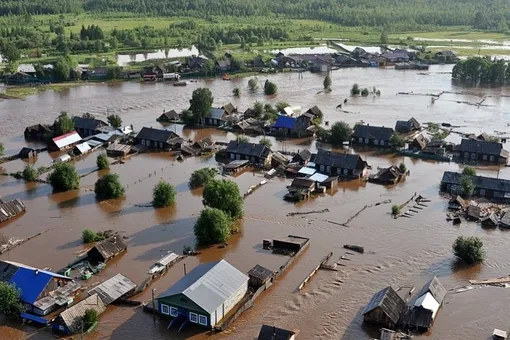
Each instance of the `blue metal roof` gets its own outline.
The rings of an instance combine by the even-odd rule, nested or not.
[[[275,128],[285,128],[290,129],[294,128],[295,123],[297,118],[285,116],[280,115],[277,119],[273,126]]]
[[[209,118],[218,119],[222,119],[223,115],[225,114],[225,110],[217,108],[212,108],[209,115],[208,116]]]
[[[21,300],[26,303],[30,304],[34,303],[50,281],[54,275],[51,275],[47,272],[42,271],[38,271],[26,268],[20,267],[12,277],[9,283],[15,286],[16,288],[21,290]]]

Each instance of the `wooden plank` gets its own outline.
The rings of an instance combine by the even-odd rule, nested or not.
[[[503,277],[499,278],[482,280],[469,280],[470,284],[475,285],[482,285],[486,284],[488,285],[495,284],[499,284],[510,283],[510,276],[506,276],[508,277]]]

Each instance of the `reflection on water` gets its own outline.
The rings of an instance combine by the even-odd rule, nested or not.
[[[190,326],[182,333],[166,329],[168,322],[162,319],[153,324],[151,316],[136,308],[109,307],[89,339],[121,338],[182,339],[189,338],[254,339],[262,323],[301,330],[300,338],[356,340],[375,336],[376,329],[362,325],[361,311],[374,292],[390,284],[395,286],[420,285],[433,275],[438,275],[448,289],[466,285],[468,279],[507,276],[509,237],[499,230],[484,230],[474,223],[463,223],[459,228],[445,222],[445,199],[438,194],[438,185],[444,170],[461,170],[458,164],[411,159],[356,149],[374,169],[404,162],[411,173],[404,183],[389,187],[359,181],[341,182],[335,193],[329,192],[296,205],[282,201],[289,179],[274,179],[245,199],[245,216],[241,222],[240,232],[229,239],[227,248],[205,248],[200,256],[184,259],[189,271],[199,263],[225,258],[245,273],[257,263],[275,271],[286,261],[285,257],[272,255],[260,248],[263,240],[290,234],[311,237],[311,246],[283,277],[257,301],[256,305],[243,315],[229,332],[212,335]],[[332,93],[320,93],[324,75],[305,73],[302,80],[294,73],[266,75],[279,86],[277,98],[267,98],[260,92],[248,92],[246,78],[228,82],[220,79],[202,80],[197,84],[182,88],[159,84],[123,83],[115,86],[101,85],[73,88],[64,97],[55,92],[45,92],[22,101],[7,100],[0,103],[0,139],[12,153],[26,145],[21,136],[26,125],[51,122],[62,109],[78,116],[85,112],[94,112],[100,117],[108,110],[119,114],[126,125],[160,127],[156,120],[162,109],[180,110],[188,107],[191,93],[197,86],[209,86],[218,106],[232,101],[242,112],[256,101],[271,102],[284,101],[307,108],[317,104],[330,124],[341,119],[353,125],[359,120],[392,127],[397,119],[409,119],[412,115],[421,122],[450,122],[466,132],[508,132],[507,115],[510,105],[507,87],[496,89],[469,89],[477,95],[444,95],[432,105],[428,96],[396,96],[396,92],[435,93],[442,91],[463,91],[450,81],[451,66],[432,66],[426,76],[413,71],[399,72],[388,69],[348,69],[332,72]],[[93,278],[90,284],[121,273],[138,283],[143,282],[147,269],[167,251],[181,252],[184,246],[194,244],[193,226],[202,208],[202,189],[188,190],[187,182],[194,169],[218,165],[213,157],[193,157],[179,163],[166,152],[135,155],[123,164],[112,165],[110,172],[118,174],[126,189],[126,198],[97,202],[93,190],[95,181],[106,172],[94,173],[81,179],[80,190],[52,194],[50,185],[42,183],[28,184],[10,177],[0,176],[0,195],[10,199],[18,197],[26,201],[27,213],[0,226],[2,233],[9,237],[26,237],[49,228],[48,232],[5,254],[1,258],[58,270],[72,261],[83,246],[80,241],[83,228],[98,230],[114,229],[128,237],[129,251],[108,265],[99,277]],[[436,340],[484,339],[495,328],[505,324],[510,309],[504,298],[505,290],[486,287],[469,292],[449,295],[427,339]],[[487,263],[476,267],[464,268],[457,266],[451,251],[451,243],[459,234],[480,236],[487,248]],[[325,254],[333,250],[336,260],[343,254],[342,244],[357,244],[365,247],[367,254],[353,256],[339,272],[318,272],[303,292],[295,293],[296,287]],[[432,200],[429,206],[412,218],[391,219],[391,204],[402,204],[416,192]],[[152,199],[152,188],[161,179],[171,182],[177,189],[176,204],[168,208],[156,209],[146,206]],[[209,136],[218,141],[227,141],[236,137],[233,133],[211,129],[192,130],[172,125],[179,134],[194,140]],[[316,149],[316,141],[305,139],[290,141],[271,138],[275,149],[296,150],[305,148]],[[2,323],[0,338],[24,338],[35,331],[32,327]],[[179,264],[153,285],[157,295],[183,276],[183,266]],[[363,87],[375,86],[382,91],[381,97],[350,98],[348,92],[355,81]],[[263,179],[260,173],[247,172],[233,179],[243,192]],[[92,153],[74,164],[82,174],[94,167],[97,153]],[[510,168],[477,168],[480,174],[510,178]],[[457,101],[479,101],[484,95],[491,95],[489,107],[478,107],[457,103]],[[368,208],[345,227],[339,226],[366,205],[371,205],[388,199],[393,202]],[[23,168],[25,162],[15,161],[0,165],[3,171],[15,172]],[[327,209],[327,213],[288,217],[289,212]],[[40,154],[35,166],[51,164],[52,156]],[[51,339],[50,332],[38,329],[36,339]],[[233,86],[244,90],[240,98],[231,97]],[[134,299],[141,301],[150,300],[149,290]],[[348,101],[341,111],[335,109],[346,97]],[[264,82],[267,76],[259,76],[259,81]],[[257,142],[261,137],[249,137]]]
[[[132,62],[142,62],[147,60],[160,59],[166,59],[186,57],[200,54],[196,46],[192,46],[191,48],[184,48],[180,49],[172,48],[174,49],[157,50],[152,52],[132,54],[117,54],[117,64],[120,66],[125,66]]]

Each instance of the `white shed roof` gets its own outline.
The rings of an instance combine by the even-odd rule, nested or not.
[[[300,174],[308,175],[312,175],[315,174],[316,170],[312,168],[307,167],[303,167],[297,172]]]
[[[73,131],[63,135],[53,138],[52,140],[56,146],[60,149],[61,149],[68,146],[78,142],[82,139],[79,134],[75,131]]]
[[[316,173],[307,179],[312,180],[321,183],[328,179],[329,177],[326,175],[318,173]]]
[[[431,293],[429,293],[429,292],[422,296],[417,299],[414,305],[418,307],[421,307],[428,310],[432,311],[432,319],[434,319],[440,306],[440,305],[434,298]]]
[[[80,153],[80,154],[84,154],[91,150],[91,149],[90,145],[86,142],[79,144],[75,146],[77,148]]]

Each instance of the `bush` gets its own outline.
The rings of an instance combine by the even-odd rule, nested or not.
[[[330,134],[329,138],[329,142],[334,145],[340,145],[344,142],[349,140],[352,133],[352,130],[350,126],[346,123],[342,121],[338,122],[336,122],[332,125]]]
[[[54,192],[61,192],[75,189],[79,189],[80,178],[78,173],[75,168],[71,164],[67,163],[58,163],[55,167],[53,172],[49,176],[49,181],[53,188]]]
[[[27,164],[24,169],[22,173],[22,176],[24,180],[31,182],[36,181],[39,175],[36,169],[30,165]]]
[[[107,239],[106,238],[103,233],[97,233],[93,231],[90,229],[84,229],[82,232],[82,237],[83,243],[91,243],[101,241],[105,239]]]
[[[399,215],[400,213],[400,208],[399,206],[395,204],[394,206],[393,204],[391,209],[392,215]]]
[[[119,174],[107,174],[101,178],[96,181],[94,191],[97,197],[101,199],[113,199],[118,198],[123,196],[125,192],[124,186],[120,183]]]
[[[262,117],[262,116],[264,113],[264,104],[258,101],[254,103],[254,110],[257,114],[257,117]]]
[[[83,319],[84,330],[88,330],[92,325],[98,321],[98,315],[96,310],[92,309],[87,309],[84,314]]]
[[[225,242],[231,234],[231,222],[227,214],[221,210],[214,208],[205,208],[201,213],[194,227],[194,232],[198,245],[206,245]]]
[[[369,95],[369,90],[366,88],[364,88],[361,92],[361,96],[365,97]]]
[[[252,90],[252,91],[257,89],[258,87],[258,80],[255,78],[251,78],[248,82],[249,89]]]
[[[324,89],[329,90],[331,88],[332,82],[330,75],[328,74],[325,78],[323,82]]]
[[[71,117],[64,111],[62,111],[58,118],[54,121],[53,128],[53,132],[55,137],[63,135],[70,132],[74,130],[74,123]]]
[[[207,185],[218,173],[218,171],[214,168],[204,168],[196,170],[192,173],[192,174],[189,181],[189,185],[190,189],[194,189],[203,186]]]
[[[272,145],[272,142],[267,137],[263,137],[263,138],[259,140],[259,144],[266,146],[267,148],[271,149]]]
[[[472,196],[474,192],[474,185],[470,176],[466,176],[464,174],[461,178],[461,182],[460,183],[462,194],[465,196]]]
[[[274,83],[270,81],[266,81],[264,88],[264,93],[267,95],[275,95],[277,92],[277,85]]]
[[[249,142],[249,138],[243,135],[239,135],[241,136],[237,136],[236,139],[237,143],[247,143]]]
[[[113,127],[116,128],[120,128],[122,125],[122,120],[120,116],[112,114],[113,115],[108,116],[107,119],[108,123]]]
[[[275,105],[277,112],[281,112],[286,108],[290,106],[290,105],[286,102],[281,101],[283,102],[279,102]]]
[[[10,318],[18,318],[25,310],[25,305],[21,302],[20,298],[21,294],[21,290],[15,288],[15,287],[4,281],[0,281],[0,313]]]
[[[203,204],[206,206],[219,209],[223,211],[232,218],[234,219],[242,217],[243,213],[243,199],[240,193],[238,185],[234,182],[229,180],[220,180],[212,179],[205,187],[203,194]]]
[[[483,243],[480,238],[473,236],[468,237],[460,236],[454,241],[452,247],[454,255],[468,264],[480,263],[484,261],[485,256],[485,252],[483,248]]]
[[[109,162],[108,158],[106,154],[99,154],[97,158],[96,163],[99,170],[108,169],[109,169]]]
[[[401,134],[395,133],[391,136],[390,140],[391,144],[394,148],[400,148],[405,146],[405,141],[404,137]]]
[[[354,83],[351,89],[351,95],[355,96],[359,95],[361,91],[360,92],[359,85],[356,83]]]
[[[463,170],[462,174],[465,176],[476,176],[476,170],[474,168],[470,167],[465,167]]]
[[[241,92],[240,88],[236,87],[237,88],[234,88],[232,92],[234,97],[240,97]]]
[[[405,173],[407,170],[407,168],[405,164],[404,163],[400,163],[399,168],[399,170],[403,173]]]
[[[175,188],[170,184],[161,180],[153,189],[153,200],[152,202],[153,206],[157,208],[162,207],[166,207],[174,203],[175,203],[175,199],[176,193]]]

